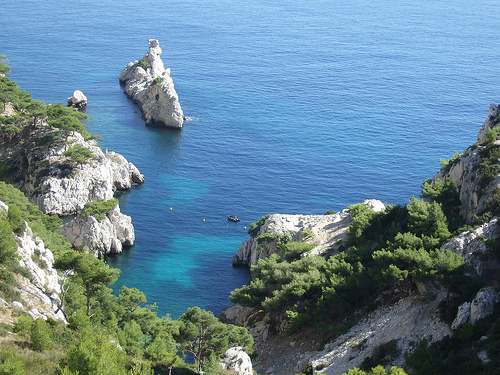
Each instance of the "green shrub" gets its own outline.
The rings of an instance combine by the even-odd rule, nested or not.
[[[65,151],[63,152],[64,156],[68,157],[74,162],[78,164],[81,164],[85,162],[90,159],[94,158],[95,156],[92,151],[85,147],[84,147],[79,144],[75,144],[69,148]]]
[[[161,77],[157,77],[155,78],[154,78],[151,84],[152,85],[161,85],[162,80]]]
[[[141,59],[137,62],[136,66],[138,66],[144,69],[146,69],[152,66],[144,60],[142,59]]]
[[[458,163],[460,159],[460,154],[457,152],[455,152],[452,157],[449,160],[441,159],[440,158],[441,168],[444,172],[449,172],[451,168],[454,164]]]
[[[251,223],[248,232],[248,234],[253,237],[256,237],[259,231],[260,227],[264,224],[265,220],[271,216],[270,214],[263,216],[262,218],[255,222]]]
[[[85,204],[84,208],[80,214],[82,218],[86,219],[90,216],[94,216],[98,220],[104,220],[108,212],[112,210],[116,207],[118,203],[118,199],[114,198],[108,200],[92,201]]]
[[[31,327],[30,334],[30,338],[31,344],[33,349],[37,351],[44,351],[50,349],[52,345],[52,341],[49,332],[50,328],[46,322],[42,318],[36,319]]]

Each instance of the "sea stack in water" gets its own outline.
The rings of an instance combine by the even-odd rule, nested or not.
[[[125,92],[134,102],[138,104],[147,125],[159,125],[174,128],[181,128],[185,119],[179,101],[170,73],[170,69],[165,69],[163,62],[160,57],[162,52],[157,39],[149,39],[149,50],[141,60],[129,63],[119,76],[121,84],[125,85]]]
[[[67,98],[68,105],[79,109],[85,107],[87,104],[87,98],[83,93],[83,92],[79,90],[75,90],[72,97]]]

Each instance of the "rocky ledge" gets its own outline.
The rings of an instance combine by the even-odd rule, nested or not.
[[[115,208],[106,213],[104,219],[99,220],[93,216],[89,216],[85,219],[79,215],[75,219],[59,228],[57,232],[67,237],[75,249],[82,249],[86,246],[93,252],[95,256],[101,258],[106,254],[112,254],[121,253],[124,246],[132,246],[135,241],[135,235],[133,226],[130,217],[121,213],[118,204]]]
[[[125,94],[138,104],[147,125],[159,125],[174,128],[182,128],[185,118],[179,102],[178,96],[175,90],[173,81],[170,75],[170,68],[165,69],[163,62],[160,57],[162,52],[157,39],[149,39],[149,50],[141,60],[129,63],[119,76],[120,82],[124,86]]]
[[[272,242],[258,245],[257,238],[263,234],[269,232],[289,236],[294,241],[313,243],[317,245],[307,255],[321,255],[327,252],[335,253],[343,244],[347,236],[347,230],[351,223],[351,215],[347,209],[341,212],[330,215],[294,215],[274,214],[269,216],[260,227],[253,237],[248,239],[243,242],[233,259],[233,266],[249,266],[257,264],[258,260],[265,258],[276,252],[276,243]],[[363,202],[365,204],[373,208],[377,212],[385,209],[384,205],[381,201],[370,199]]]

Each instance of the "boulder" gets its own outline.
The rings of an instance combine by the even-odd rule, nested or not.
[[[222,358],[220,364],[222,369],[231,371],[231,370],[235,371],[239,375],[253,375],[252,363],[250,358],[248,354],[240,347],[230,347],[226,352]]]
[[[500,294],[490,287],[486,288],[482,288],[476,295],[472,302],[466,302],[459,306],[456,318],[453,322],[451,328],[456,329],[468,322],[474,324],[479,320],[491,315],[494,311],[496,305],[500,300]]]
[[[484,318],[492,314],[496,305],[500,301],[500,297],[498,292],[491,288],[482,288],[476,295],[471,304],[470,309],[470,320],[471,324],[475,324],[479,320]]]
[[[473,273],[481,278],[489,284],[495,284],[500,282],[500,263],[492,250],[487,244],[486,240],[496,240],[500,235],[499,217],[493,217],[489,222],[484,224],[473,230],[461,233],[448,242],[443,244],[443,248],[459,254],[463,256],[470,266]]]
[[[162,52],[157,39],[149,39],[149,49],[140,62],[137,61],[129,63],[119,76],[120,82],[124,86],[124,90],[127,96],[137,103],[142,113],[143,118],[147,125],[159,125],[174,128],[182,128],[185,118],[178,99],[170,73],[170,69],[165,69],[160,56]]]
[[[72,96],[67,99],[68,105],[77,108],[82,108],[86,106],[87,104],[87,98],[83,93],[83,92],[79,90],[75,90]]]

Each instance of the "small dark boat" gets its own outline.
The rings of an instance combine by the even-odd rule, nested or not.
[[[228,220],[235,222],[239,222],[240,220],[236,215],[232,216],[233,215],[229,215],[227,216]]]

